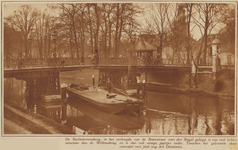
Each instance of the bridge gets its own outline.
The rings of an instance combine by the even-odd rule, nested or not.
[[[120,86],[122,82],[127,82],[128,87],[135,86],[136,84],[136,77],[138,74],[159,73],[171,72],[175,73],[184,72],[190,72],[190,67],[183,65],[157,64],[153,63],[148,65],[146,65],[139,61],[134,59],[129,60],[124,58],[118,58],[114,59],[112,58],[108,59],[102,58],[99,61],[99,65],[92,65],[89,60],[85,60],[85,64],[82,64],[78,61],[73,62],[72,60],[68,60],[66,59],[64,64],[61,63],[62,59],[47,59],[49,60],[41,59],[34,59],[22,60],[22,62],[16,61],[17,65],[9,65],[5,64],[4,73],[4,78],[14,78],[26,81],[27,88],[30,93],[36,93],[36,97],[40,98],[41,94],[60,94],[60,85],[59,78],[60,72],[88,69],[95,69],[99,70],[100,81],[100,85],[105,85],[107,77],[111,77],[116,86]],[[18,64],[21,63],[21,66]]]
[[[113,65],[109,66],[101,65],[96,66],[94,65],[76,65],[74,66],[67,66],[61,67],[63,66],[49,67],[36,67],[32,68],[14,69],[4,69],[4,78],[20,78],[39,77],[43,77],[54,76],[56,72],[57,73],[61,72],[77,70],[88,69],[108,70],[128,70],[132,69],[132,70],[137,72],[138,73],[146,73],[172,71],[189,71],[190,69],[190,67],[186,66],[180,66],[176,65],[172,66],[173,65],[155,66],[131,66]]]

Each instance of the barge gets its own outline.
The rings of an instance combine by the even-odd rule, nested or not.
[[[67,122],[66,125],[70,127],[74,126],[85,131],[89,133],[95,131],[99,131],[100,134],[104,134],[106,128],[106,130],[108,130],[112,129],[115,131],[119,131],[120,134],[124,131],[142,129],[145,123],[145,121],[144,116],[134,117],[130,115],[115,115],[107,113],[104,112],[78,101],[69,98],[67,102],[68,105],[72,108],[78,112],[82,112],[78,115],[72,114],[68,114],[67,118]],[[84,115],[80,114],[83,113]]]
[[[141,111],[142,111],[144,105],[144,101],[142,100],[137,99],[122,95],[116,95],[115,93],[114,96],[110,96],[111,94],[109,95],[108,92],[100,89],[94,91],[90,90],[87,90],[73,87],[69,87],[68,86],[67,91],[69,98],[82,102],[91,106],[97,109],[110,114],[126,114],[128,113],[137,116],[137,114]]]

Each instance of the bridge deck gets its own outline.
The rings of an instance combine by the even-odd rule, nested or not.
[[[171,70],[170,71],[176,70],[181,71],[189,71],[190,67],[188,66],[181,66],[177,65],[171,66],[173,65],[155,66],[130,66],[120,65],[122,66],[116,65],[109,65],[111,66],[101,65],[96,66],[94,65],[79,65],[75,66],[74,64],[74,66],[54,67],[36,67],[32,68],[14,69],[4,69],[4,78],[23,77],[30,77],[34,76],[35,77],[50,76],[54,76],[58,75],[54,73],[58,72],[56,73],[67,71],[79,70],[84,69],[92,69],[111,70],[116,70],[120,69],[122,70],[126,70],[129,68],[135,68],[140,72],[158,72]]]

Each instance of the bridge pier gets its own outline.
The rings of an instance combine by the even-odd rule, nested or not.
[[[106,84],[107,79],[110,78],[114,86],[124,89],[136,88],[136,74],[132,74],[128,73],[127,69],[117,70],[119,69],[111,70],[105,70],[101,69],[99,72],[99,85],[101,86],[105,86]]]
[[[35,77],[24,79],[27,83],[27,88],[29,91],[30,92],[37,93],[36,96],[38,98],[40,98],[41,94],[50,95],[60,94],[60,87],[59,76],[55,76],[55,77],[41,77],[33,78]]]
[[[32,72],[27,71],[23,72],[18,72],[15,74],[15,78],[19,80],[23,80],[26,81],[26,92],[27,94],[25,96],[27,101],[27,105],[29,109],[33,109],[33,106],[39,103],[40,103],[41,97],[41,95],[56,95],[60,94],[60,90],[59,73],[58,71],[44,71]],[[14,77],[13,74],[10,74],[10,77]]]

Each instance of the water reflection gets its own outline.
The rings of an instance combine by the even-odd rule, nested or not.
[[[77,127],[86,131],[90,134],[125,134],[129,132],[129,131],[132,132],[136,133],[137,129],[141,129],[142,128],[144,124],[144,120],[143,116],[138,117],[134,117],[129,115],[114,115],[106,113],[103,112],[91,107],[91,106],[81,103],[71,99],[68,99],[67,112],[67,121],[66,125],[71,126],[77,126]]]
[[[67,126],[71,128],[76,127],[90,134],[125,134],[148,135],[234,135],[234,99],[223,99],[211,97],[205,97],[191,96],[182,94],[168,93],[148,92],[148,100],[145,106],[152,110],[147,110],[145,116],[136,117],[125,115],[113,115],[107,114],[82,103],[77,102],[74,100],[69,99],[67,103],[61,101],[53,103],[44,103],[39,99],[34,99],[32,95],[27,101],[26,86],[26,82],[24,81],[13,79],[4,79],[4,102],[9,102],[14,103],[21,107],[33,112],[39,113]]]
[[[13,102],[19,106],[25,108],[26,110],[27,106],[27,103],[25,97],[26,86],[26,82],[21,80],[17,80],[12,78],[7,78],[9,79],[4,79],[4,102],[7,101]],[[16,99],[17,98],[19,99]]]

